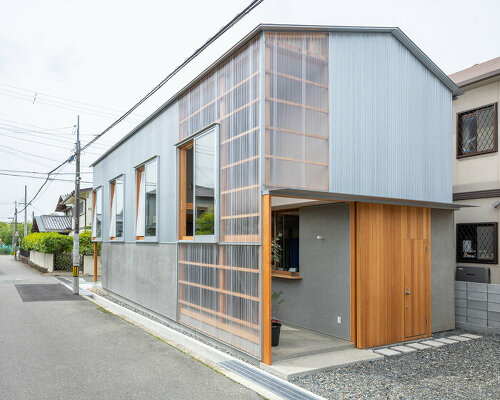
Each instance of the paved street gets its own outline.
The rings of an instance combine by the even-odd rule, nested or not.
[[[53,278],[46,277],[13,260],[12,256],[0,256],[0,399],[199,399],[259,399],[259,395],[216,372],[136,327],[86,301],[35,301],[23,302],[19,293],[23,293],[24,300],[33,300],[33,293],[16,289],[16,284],[53,284],[58,282]]]

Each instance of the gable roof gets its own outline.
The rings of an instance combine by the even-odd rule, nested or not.
[[[451,91],[454,96],[463,94],[462,90],[407,36],[397,27],[377,27],[355,26],[332,26],[310,25],[265,24],[259,24],[241,40],[226,52],[195,78],[181,89],[149,116],[92,163],[90,167],[95,166],[116,148],[146,125],[160,113],[169,106],[226,60],[259,34],[263,32],[322,32],[367,33],[387,33],[392,35],[405,47],[431,72]]]
[[[477,64],[465,69],[452,74],[449,76],[458,86],[462,87],[500,74],[500,56],[493,59]]]
[[[39,232],[52,232],[67,233],[72,230],[72,216],[47,215],[42,215],[40,216],[34,216],[34,224]]]

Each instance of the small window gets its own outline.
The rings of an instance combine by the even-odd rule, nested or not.
[[[156,237],[157,231],[157,159],[154,159],[137,168],[136,172],[137,180],[137,197],[136,220],[136,240],[143,240],[146,238],[152,238]]]
[[[179,207],[179,240],[212,241],[216,240],[218,215],[217,211],[216,198],[218,179],[217,144],[217,131],[215,127],[197,137],[192,141],[180,148],[180,185],[179,192],[180,196]]]
[[[92,232],[92,236],[93,240],[101,240],[102,236],[102,189],[99,187],[93,191],[93,209]]]
[[[272,217],[272,229],[273,233],[272,250],[272,255],[273,275],[276,276],[288,277],[297,279],[300,275],[299,270],[299,210],[288,210],[286,211],[273,212]]]
[[[458,114],[457,139],[457,157],[464,157],[479,154],[489,153],[497,151],[497,103]]]
[[[470,224],[457,224],[457,262],[486,263],[497,264],[497,234],[498,228],[497,223],[472,223]]]
[[[121,176],[110,182],[111,201],[110,208],[111,213],[110,224],[110,231],[109,235],[111,240],[123,238],[124,232],[124,180],[123,176]]]
[[[79,205],[79,211],[80,215],[83,215],[85,212],[85,202],[86,201],[82,200]]]

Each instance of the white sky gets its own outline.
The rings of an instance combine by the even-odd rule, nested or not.
[[[47,172],[69,156],[75,137],[70,126],[75,125],[78,113],[83,143],[109,125],[117,116],[135,103],[182,61],[248,4],[251,0],[142,1],[92,0],[78,1],[56,0],[46,1],[0,0],[0,170],[19,170]],[[266,0],[261,5],[214,44],[200,57],[138,110],[136,119],[122,124],[100,140],[82,158],[83,172],[92,171],[87,167],[113,143],[154,110],[259,23],[391,26],[398,26],[445,72],[449,74],[500,55],[500,0],[394,1]],[[13,216],[13,201],[23,201],[24,185],[28,185],[28,201],[44,181],[0,175],[0,221]],[[75,186],[70,182],[51,182],[28,210],[28,220],[34,210],[36,215],[54,212],[59,195],[70,192]],[[74,163],[62,169],[63,173],[74,172]],[[91,181],[91,173],[83,174],[83,181]],[[59,175],[58,179],[72,179],[69,175]],[[34,92],[39,93],[33,104]],[[82,187],[92,186],[83,182]]]

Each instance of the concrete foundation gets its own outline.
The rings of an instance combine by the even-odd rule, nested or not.
[[[30,253],[30,261],[35,264],[44,269],[48,272],[53,272],[54,270],[54,254],[37,252],[38,251],[31,250]]]
[[[87,275],[93,275],[94,273],[94,257],[92,256],[84,256],[83,267],[83,273]],[[98,256],[97,259],[97,272],[98,276],[102,276],[102,256]]]

